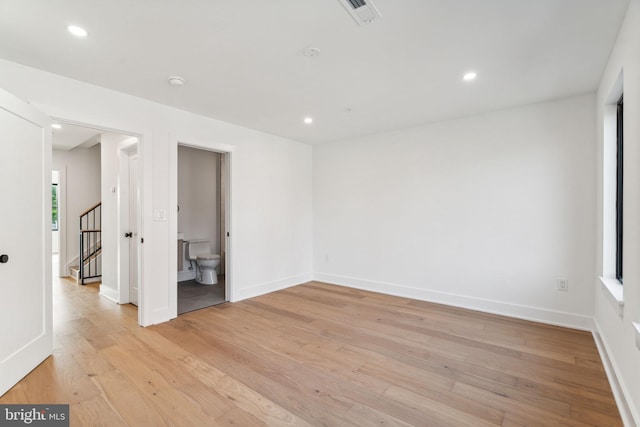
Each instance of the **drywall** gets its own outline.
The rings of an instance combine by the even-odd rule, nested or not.
[[[230,225],[232,242],[230,255],[235,300],[308,281],[312,276],[312,207],[311,146],[207,118],[131,96],[0,59],[0,73],[3,77],[2,87],[28,101],[49,115],[91,126],[140,136],[139,151],[142,172],[143,212],[142,278],[144,285],[140,307],[142,325],[166,321],[176,315],[176,235],[169,230],[177,231],[176,205],[170,206],[170,194],[176,194],[177,180],[170,180],[169,170],[177,161],[177,148],[171,144],[172,138],[180,137],[182,142],[201,141],[226,144],[233,147],[231,174]]]
[[[588,329],[592,327],[594,262],[595,196],[593,189],[595,178],[595,100],[593,94],[571,98],[323,145],[314,146],[314,267],[316,279],[383,292]],[[557,291],[557,279],[569,280],[569,292]]]
[[[184,240],[201,239],[208,239],[211,249],[211,253],[220,254],[220,216],[219,195],[220,191],[218,177],[221,157],[219,153],[188,147],[178,146],[178,205],[180,209],[178,213],[178,231],[184,233]],[[189,262],[184,261],[184,269],[188,270]],[[190,279],[195,278],[195,270],[191,270],[191,275]]]
[[[130,136],[105,131],[101,136],[101,190],[102,204],[101,208],[102,222],[102,278],[99,292],[104,296],[116,302],[124,303],[129,302],[127,286],[126,292],[121,293],[118,280],[124,273],[128,278],[128,263],[126,273],[121,272],[121,245],[123,241],[128,247],[129,241],[124,235],[124,231],[119,223],[121,222],[118,207],[120,203],[119,196],[122,191],[118,176],[123,163],[121,159],[122,155],[121,149],[123,144],[131,138]],[[128,217],[128,210],[123,216]]]
[[[597,271],[592,280],[595,285],[595,317],[599,333],[615,371],[627,404],[636,424],[640,425],[640,351],[635,344],[634,328],[632,322],[640,321],[640,230],[638,220],[640,216],[640,119],[640,34],[640,0],[631,0],[628,11],[599,86],[597,96],[597,163],[598,167],[597,182]],[[611,169],[607,163],[611,141],[604,137],[612,130],[606,127],[604,118],[607,113],[609,105],[618,99],[610,99],[617,89],[615,85],[621,75],[624,94],[624,198],[623,273],[624,279],[623,294],[624,306],[621,317],[617,306],[597,276],[606,276],[610,274],[611,245],[610,232],[611,225],[610,214],[615,198],[611,193],[611,186],[602,184],[611,182],[610,177]]]
[[[63,271],[68,275],[68,266],[77,265],[79,253],[79,215],[97,203],[101,200],[100,178],[101,170],[101,161],[100,144],[89,148],[78,147],[70,151],[58,150],[54,149],[52,155],[52,169],[59,171],[61,186],[60,190],[64,192],[60,197],[60,202],[65,204],[61,207],[63,213],[61,227],[64,237],[60,239],[60,256],[64,257],[61,261],[65,267]]]

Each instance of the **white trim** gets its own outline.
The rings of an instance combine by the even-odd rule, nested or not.
[[[589,331],[593,331],[593,318],[589,316],[522,305],[487,299],[429,290],[413,288],[401,285],[377,282],[356,278],[316,272],[313,280],[344,286],[386,294],[426,301],[511,317],[554,325]]]
[[[640,323],[636,322],[632,322],[636,347],[640,350]]]
[[[102,287],[101,285],[99,294],[104,297],[118,304],[119,302],[119,294],[117,290],[109,287],[103,286]]]
[[[617,279],[604,277],[599,277],[601,283],[603,292],[612,306],[616,311],[617,315],[622,318],[624,314],[624,309],[623,286]]]
[[[71,264],[67,263],[68,250],[67,249],[67,233],[68,229],[67,218],[67,165],[58,170],[58,218],[59,228],[58,226],[59,238],[58,265],[56,267],[58,277],[68,277],[70,272],[69,268]]]
[[[624,425],[631,427],[640,424],[640,415],[635,407],[629,403],[633,402],[626,397],[630,395],[619,369],[614,359],[610,357],[612,353],[608,344],[602,333],[597,319],[594,319],[594,329],[593,334],[596,345],[617,405],[621,417]]]
[[[193,280],[195,280],[196,276],[195,266],[193,270],[188,270],[178,271],[178,275],[177,278],[178,282],[188,281]]]
[[[273,281],[255,285],[238,290],[235,294],[235,299],[229,301],[236,302],[246,299],[255,297],[291,287],[312,281],[313,279],[313,274],[309,272],[294,276],[287,277]]]
[[[79,268],[79,257],[77,254],[76,256],[64,264],[64,271],[67,273],[60,277],[66,277],[71,276],[71,267],[78,266]]]

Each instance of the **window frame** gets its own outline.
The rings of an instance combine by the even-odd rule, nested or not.
[[[58,183],[52,183],[52,203],[51,207],[52,215],[52,220],[51,224],[52,228],[52,231],[59,231],[59,190]],[[54,214],[55,216],[55,222],[54,219]],[[55,199],[54,197],[55,194]]]
[[[623,198],[624,176],[624,150],[623,113],[624,109],[623,104],[623,99],[624,95],[621,95],[617,103],[616,114],[616,197],[615,232],[616,242],[615,265],[615,278],[622,284],[623,282]]]

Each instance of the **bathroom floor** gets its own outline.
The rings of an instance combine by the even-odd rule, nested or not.
[[[182,314],[188,312],[219,304],[225,302],[225,287],[224,276],[219,276],[217,285],[203,285],[198,283],[194,280],[184,281],[178,283],[178,314]]]

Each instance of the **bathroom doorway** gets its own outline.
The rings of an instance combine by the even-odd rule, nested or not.
[[[226,188],[227,174],[226,159],[227,154],[184,145],[178,145],[177,166],[177,226],[178,230],[177,249],[177,315],[223,303],[228,300],[226,289],[226,239],[227,235],[226,222]]]

